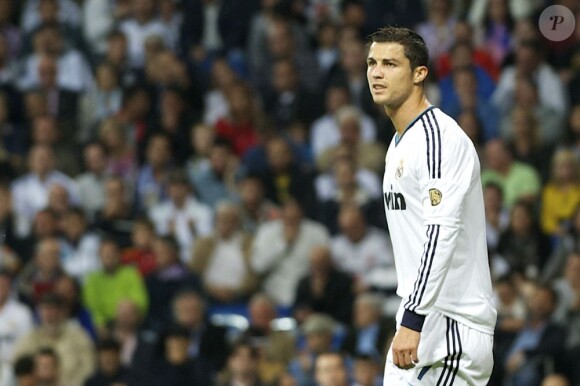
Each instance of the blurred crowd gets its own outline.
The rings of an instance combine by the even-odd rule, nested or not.
[[[390,23],[415,29],[426,41],[431,56],[430,75],[425,85],[429,100],[458,121],[480,153],[486,210],[488,248],[498,308],[492,386],[580,386],[580,166],[580,2],[571,0],[0,0],[0,386],[371,386],[382,385],[382,365],[395,329],[394,316],[399,305],[391,245],[384,217],[382,181],[385,152],[395,130],[382,110],[373,103],[366,82],[366,35]],[[549,41],[538,30],[538,15],[554,3],[569,8],[576,17],[576,31],[564,41]]]

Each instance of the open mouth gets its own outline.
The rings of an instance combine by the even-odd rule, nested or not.
[[[386,86],[382,85],[374,84],[372,87],[374,91],[381,91],[386,89]]]

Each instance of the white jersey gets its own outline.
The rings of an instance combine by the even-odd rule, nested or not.
[[[493,334],[497,315],[494,305],[486,242],[486,228],[479,160],[472,142],[454,120],[432,105],[419,115],[409,126],[400,138],[393,138],[387,153],[383,186],[386,215],[393,247],[398,283],[397,294],[403,298],[404,311],[397,322],[406,327],[421,332],[426,315],[435,311],[481,332]]]

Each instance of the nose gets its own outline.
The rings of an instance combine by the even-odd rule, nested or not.
[[[373,79],[382,79],[384,76],[383,72],[380,66],[376,65],[378,66],[374,66],[371,70],[371,75]]]

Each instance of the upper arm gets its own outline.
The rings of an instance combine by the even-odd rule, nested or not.
[[[479,162],[468,138],[451,132],[444,136],[442,123],[437,123],[433,118],[433,114],[426,114],[425,123],[425,142],[417,158],[416,170],[419,181],[422,207],[425,224],[437,224],[455,227],[459,226],[465,198],[479,167]]]

